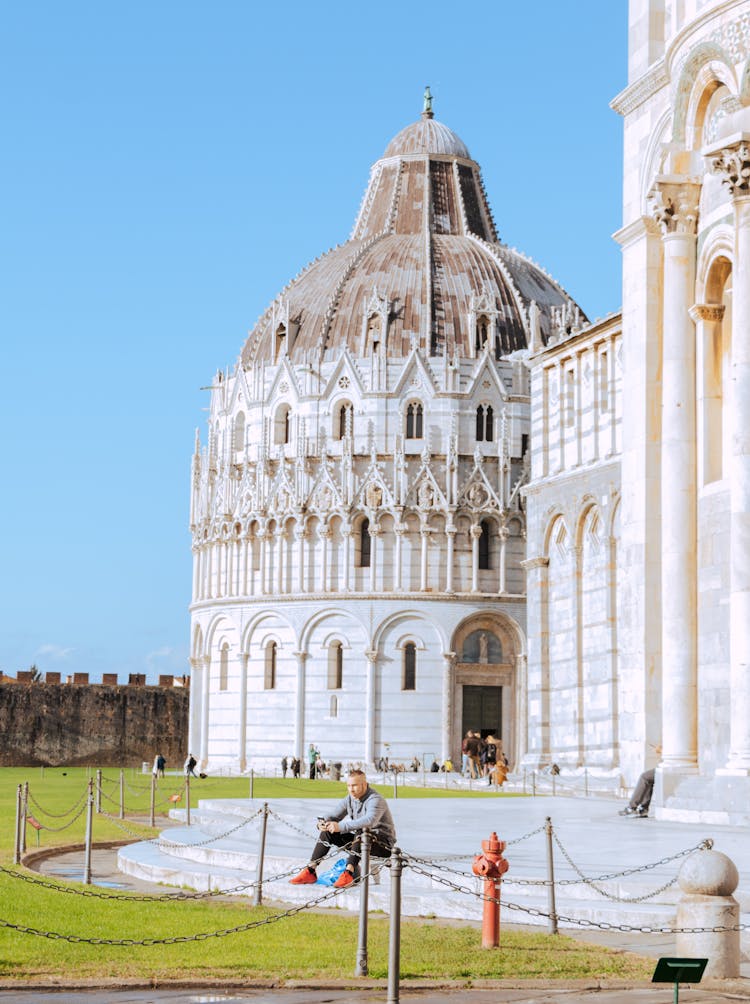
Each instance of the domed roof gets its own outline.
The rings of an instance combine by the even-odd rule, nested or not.
[[[367,319],[376,315],[385,321],[384,339],[388,358],[405,358],[416,345],[429,356],[474,357],[479,319],[494,333],[496,358],[526,347],[530,340],[530,313],[538,316],[541,339],[546,343],[553,329],[552,311],[564,306],[586,319],[562,288],[535,263],[499,242],[478,165],[470,157],[466,146],[449,128],[434,120],[428,91],[422,119],[401,131],[387,146],[384,156],[373,167],[351,238],[312,263],[284,288],[252,330],[242,351],[242,364],[275,360],[281,326],[287,353],[293,363],[313,363],[327,356],[336,357],[346,346],[354,356],[365,355]]]
[[[422,154],[444,155],[470,159],[469,151],[463,142],[452,130],[425,113],[421,119],[403,129],[388,145],[384,153],[384,158]]]

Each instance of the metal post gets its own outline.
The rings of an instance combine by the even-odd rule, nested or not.
[[[28,812],[29,796],[29,784],[27,780],[23,785],[22,802],[21,827],[20,834],[20,851],[22,855],[26,850],[26,825]]]
[[[398,798],[398,773],[394,768],[393,773],[393,798],[396,799]]]
[[[536,796],[536,770],[532,771],[532,796]]]
[[[547,839],[548,886],[549,933],[554,934],[558,934],[558,929],[555,898],[554,864],[553,847],[553,830],[551,818],[547,817],[545,823],[545,831]]]
[[[83,880],[84,884],[91,884],[91,865],[92,843],[93,794],[93,780],[88,780],[88,787],[85,840],[85,855]]]
[[[260,844],[257,868],[257,876],[253,902],[253,906],[258,906],[262,905],[262,890],[265,848],[268,813],[268,803],[264,801],[263,805]]]
[[[102,770],[97,768],[96,777],[96,812],[101,814],[102,785]]]
[[[20,783],[17,786],[16,813],[15,839],[14,846],[14,853],[13,864],[20,864],[20,837],[21,825],[22,803],[22,787]]]
[[[553,772],[552,777],[552,795],[555,796],[556,792],[556,776]]]
[[[250,800],[252,801],[254,797],[254,771],[251,767],[250,773],[250,777],[249,796]]]
[[[527,791],[527,770],[524,766],[523,775],[523,794],[526,795]]]
[[[360,903],[358,941],[355,976],[367,976],[369,971],[368,966],[368,913],[370,858],[370,850],[371,838],[369,829],[365,826],[362,837],[362,848],[360,866]]]
[[[399,1004],[400,970],[400,933],[401,911],[401,881],[402,865],[400,849],[395,845],[390,858],[391,878],[391,894],[390,917],[387,1004]]]
[[[444,767],[444,786],[447,790],[448,786],[448,772],[445,768],[445,764]]]
[[[422,755],[422,787],[426,787],[426,768],[425,770],[426,758],[424,752]]]
[[[155,799],[156,779],[156,775],[152,773],[151,777],[150,794],[150,825],[153,829],[155,825]]]
[[[584,774],[584,793],[587,798],[589,793],[588,784],[588,771],[585,767]]]
[[[119,777],[120,781],[120,791],[119,818],[124,820],[125,816],[124,782],[124,770],[121,768]]]
[[[186,806],[186,825],[189,826],[191,825],[190,790],[190,774],[188,771],[185,778]]]

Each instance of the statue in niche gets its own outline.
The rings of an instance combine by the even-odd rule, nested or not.
[[[432,507],[434,500],[434,493],[433,488],[429,481],[425,480],[420,484],[418,491],[418,504],[420,508],[427,509]]]
[[[366,492],[366,503],[369,508],[376,509],[381,505],[382,499],[382,488],[376,484],[372,483],[368,485]]]
[[[470,505],[476,508],[482,508],[485,504],[487,500],[487,494],[485,489],[480,483],[475,483],[470,488],[467,495]]]
[[[488,638],[486,633],[482,632],[479,637],[479,662],[485,664],[488,662]]]

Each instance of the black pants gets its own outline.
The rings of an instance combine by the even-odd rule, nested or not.
[[[630,808],[634,810],[640,807],[647,811],[652,797],[655,779],[655,770],[651,769],[642,773],[638,780],[629,804]]]
[[[357,868],[361,854],[361,833],[343,832],[335,832],[333,833],[322,833],[315,846],[310,861],[310,865],[316,868],[319,863],[328,853],[331,847],[338,847],[345,848],[348,852],[346,864]],[[370,849],[370,855],[383,858],[390,857],[392,849],[390,844],[380,842],[374,835],[371,840]]]

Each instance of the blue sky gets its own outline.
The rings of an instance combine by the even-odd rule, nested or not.
[[[215,369],[234,364],[248,331],[271,299],[303,265],[349,235],[370,170],[392,136],[419,116],[424,85],[431,85],[436,117],[456,131],[480,164],[501,238],[539,261],[594,318],[620,308],[620,254],[610,235],[621,225],[621,120],[607,105],[626,82],[627,0],[448,3],[284,3],[172,0],[29,2],[5,5],[0,46],[0,118],[4,135],[0,171],[0,317],[4,379],[0,669],[11,675],[35,662],[43,671],[119,672],[182,673],[187,670],[191,560],[188,528],[189,470],[195,427],[205,425],[206,391]]]

